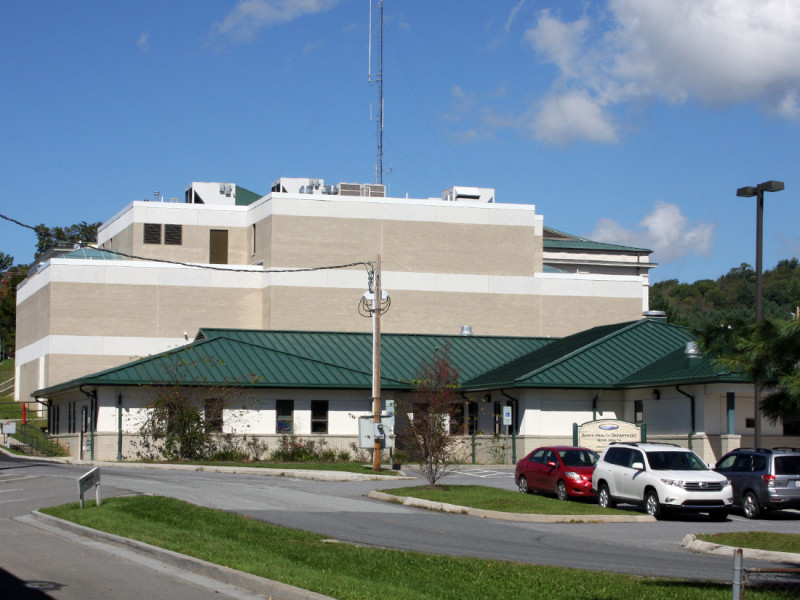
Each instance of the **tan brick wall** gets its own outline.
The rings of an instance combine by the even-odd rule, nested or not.
[[[51,322],[50,313],[50,286],[45,286],[26,299],[17,306],[16,333],[16,348],[20,349],[48,334]]]

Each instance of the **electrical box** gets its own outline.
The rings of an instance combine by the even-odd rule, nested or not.
[[[388,448],[394,448],[394,431],[395,421],[394,416],[382,415],[380,423],[374,423],[374,416],[365,416],[359,417],[359,447],[365,449],[374,449],[375,441],[379,441],[381,449]]]

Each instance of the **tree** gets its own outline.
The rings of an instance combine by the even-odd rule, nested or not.
[[[760,323],[750,324],[735,323],[706,329],[699,338],[702,346],[715,357],[719,368],[743,374],[760,383],[766,393],[761,402],[761,413],[774,423],[779,419],[785,420],[800,414],[800,319],[786,320],[765,318]]]
[[[458,372],[451,363],[448,348],[442,349],[436,348],[430,361],[422,364],[415,383],[415,390],[408,399],[398,402],[399,414],[406,414],[408,422],[401,429],[398,439],[401,449],[406,452],[412,462],[419,463],[422,471],[430,485],[434,485],[445,475],[455,469],[457,465],[463,462],[465,449],[459,437],[452,434],[450,428],[450,418],[458,404],[462,402],[459,393]]]
[[[4,253],[0,252],[0,361],[10,354],[15,346],[16,322],[16,287],[26,277],[28,270],[28,265],[20,265],[12,266],[13,257]]]
[[[66,227],[49,227],[43,224],[38,225],[34,229],[37,236],[37,242],[35,258],[39,258],[44,252],[59,242],[69,242],[76,243],[80,242],[93,243],[97,241],[97,231],[102,222],[90,223],[83,221]]]

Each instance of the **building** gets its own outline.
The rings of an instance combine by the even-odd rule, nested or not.
[[[496,336],[384,334],[381,345],[383,398],[402,400],[413,390],[412,382],[422,363],[431,359],[435,350],[445,348],[460,377],[461,402],[451,410],[451,430],[464,436],[465,445],[476,443],[476,461],[496,462],[498,444],[513,448],[504,459],[519,458],[539,445],[572,443],[576,426],[589,422],[622,420],[646,426],[646,440],[669,442],[692,448],[709,463],[731,449],[752,443],[753,385],[740,375],[718,371],[711,359],[698,354],[690,331],[660,319],[649,318],[598,327],[560,338]],[[220,329],[201,329],[194,341],[179,348],[37,391],[35,396],[50,406],[50,433],[75,455],[103,460],[136,459],[138,431],[155,396],[174,389],[203,403],[223,434],[255,436],[274,447],[282,433],[290,430],[305,438],[324,439],[331,448],[346,448],[358,439],[358,416],[371,415],[372,336],[367,333],[311,332]],[[765,444],[800,446],[800,437],[784,437],[780,424],[764,426]],[[506,407],[511,407],[512,424],[505,428],[502,419]]]
[[[638,319],[648,307],[650,250],[594,242],[545,227],[543,218],[531,204],[497,202],[493,188],[451,187],[436,198],[389,198],[383,185],[346,183],[327,185],[320,179],[281,178],[264,197],[231,183],[196,183],[187,187],[183,201],[134,201],[104,223],[99,231],[97,250],[56,255],[40,263],[17,289],[16,399],[24,401],[40,389],[182,345],[200,328],[369,332],[370,322],[359,315],[358,304],[370,284],[368,263],[381,256],[383,289],[390,291],[392,308],[383,318],[383,331],[396,333],[450,334],[467,324],[478,334],[501,336],[564,336],[596,326]]]

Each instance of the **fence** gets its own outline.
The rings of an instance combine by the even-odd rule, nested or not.
[[[749,591],[761,591],[776,592],[788,598],[797,598],[800,594],[800,565],[796,568],[750,568],[742,566],[742,548],[737,548],[734,553],[734,560],[732,590],[732,600],[742,600],[747,598]]]

